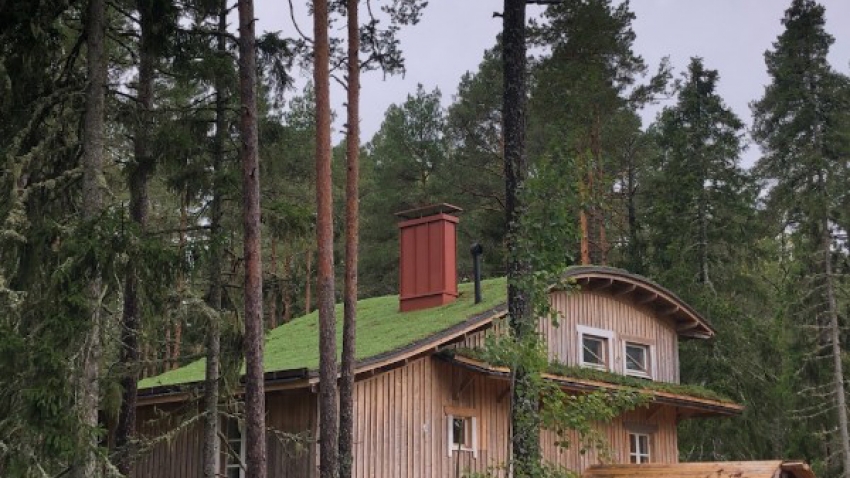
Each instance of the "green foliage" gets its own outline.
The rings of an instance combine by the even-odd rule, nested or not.
[[[539,478],[579,478],[579,475],[575,472],[565,469],[559,465],[544,464],[541,468]],[[463,478],[494,478],[508,476],[507,465],[489,467],[486,472],[468,472],[463,475]]]
[[[395,291],[395,284],[385,278],[395,275],[398,267],[398,245],[395,213],[431,204],[450,201],[440,194],[437,172],[445,162],[447,152],[444,131],[445,120],[439,90],[428,91],[420,84],[415,94],[409,95],[403,105],[390,105],[380,129],[367,146],[361,161],[364,176],[368,175],[361,188],[363,217],[361,229],[361,242],[370,246],[362,248],[359,268],[361,275],[360,289],[367,296],[390,294]]]

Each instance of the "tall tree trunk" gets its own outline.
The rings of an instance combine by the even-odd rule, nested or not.
[[[87,55],[88,61],[87,68],[88,84],[86,90],[83,142],[82,216],[85,221],[95,221],[102,210],[102,195],[104,151],[105,95],[107,62],[104,44],[106,24],[105,0],[89,0],[86,19]],[[101,294],[102,284],[99,278],[100,268],[96,266],[92,276],[87,278],[87,300],[90,322],[82,349],[81,360],[76,379],[77,413],[81,423],[80,442],[81,450],[71,468],[70,476],[77,478],[90,478],[100,476],[98,464],[98,417],[100,390],[100,364],[102,353],[101,330]]]
[[[629,147],[627,153],[627,182],[625,191],[627,204],[627,214],[629,245],[629,270],[638,274],[643,274],[643,259],[642,248],[640,242],[639,227],[636,202],[637,196],[636,171],[635,156],[636,152],[634,150],[635,146],[634,141]]]
[[[253,0],[239,0],[239,70],[241,154],[243,189],[243,214],[245,275],[244,282],[244,314],[245,326],[244,349],[246,365],[245,405],[247,478],[265,478],[267,473],[267,461],[265,431],[265,404],[263,362],[263,339],[261,229],[260,192],[260,172],[258,158],[258,120],[257,116],[255,22]]]
[[[526,13],[526,0],[505,0],[503,15],[503,55],[504,81],[503,114],[505,141],[506,214],[508,228],[507,240],[508,302],[509,324],[516,339],[521,345],[533,338],[536,332],[536,322],[531,309],[529,292],[520,288],[520,281],[530,273],[530,265],[520,249],[518,238],[523,234],[520,223],[525,207],[520,198],[519,193],[527,176],[527,162],[525,153],[526,103],[526,42],[525,35]],[[534,384],[534,373],[520,362],[512,371],[511,434],[513,475],[517,478],[531,476],[539,469],[541,457],[539,440],[540,420],[538,412],[539,396],[537,388]]]
[[[277,247],[277,239],[275,235],[271,233],[270,244],[271,242],[270,273],[271,285],[269,288],[269,301],[267,326],[270,330],[277,326],[277,312],[278,290],[278,283],[279,279],[278,274]]]
[[[356,347],[356,325],[358,286],[359,207],[359,156],[360,140],[359,119],[360,75],[359,52],[360,48],[358,7],[360,0],[347,0],[348,52],[347,133],[346,141],[347,149],[346,208],[345,276],[343,342],[340,388],[340,420],[339,443],[340,477],[348,478],[352,477],[354,420],[354,390]]]
[[[226,102],[224,91],[226,86],[221,75],[217,75],[215,84],[216,126],[213,165],[213,188],[211,205],[209,283],[208,306],[220,314],[212,319],[207,329],[205,381],[203,402],[204,410],[203,433],[203,478],[217,478],[219,470],[219,460],[220,452],[218,404],[219,400],[220,350],[221,295],[222,241],[221,221],[222,183],[221,178],[224,161],[225,142],[227,137]],[[218,0],[218,32],[216,53],[221,61],[227,58],[226,38],[224,34],[227,30],[227,0]]]
[[[848,433],[848,424],[846,395],[844,383],[842,356],[842,350],[840,340],[841,332],[838,317],[838,309],[834,284],[831,254],[832,236],[829,229],[828,215],[825,215],[822,224],[822,244],[824,259],[824,268],[826,284],[827,300],[831,341],[831,347],[834,369],[833,386],[836,399],[836,408],[838,416],[838,429],[841,446],[843,469],[845,476],[850,472],[850,433]]]
[[[313,252],[312,248],[308,246],[306,251],[305,264],[306,271],[305,300],[305,314],[309,314],[312,310],[312,266]]]
[[[711,283],[709,274],[708,251],[708,227],[707,220],[705,192],[703,187],[700,193],[698,208],[699,234],[699,242],[698,246],[699,260],[699,281],[704,285],[713,288]]]
[[[600,113],[597,108],[594,112],[593,132],[591,138],[591,145],[593,158],[589,176],[593,210],[592,219],[593,225],[591,229],[596,236],[591,242],[591,259],[594,264],[607,265],[608,241],[607,243],[606,221],[604,204],[605,186],[601,139],[602,130]]]
[[[188,209],[191,197],[188,187],[184,187],[183,196],[181,200],[181,211],[179,241],[179,248],[181,260],[185,259],[185,252],[187,240],[188,214]],[[182,340],[182,316],[178,315],[173,325],[173,342],[170,360],[171,368],[179,368],[179,358],[181,354]],[[177,276],[178,286],[178,297],[183,298],[186,292],[186,281],[184,273],[181,268]]]
[[[134,150],[135,162],[130,168],[128,183],[130,194],[129,212],[131,220],[137,224],[139,234],[144,234],[147,228],[149,203],[148,188],[154,165],[150,150],[151,113],[153,106],[153,90],[155,75],[155,54],[151,46],[152,20],[150,16],[151,11],[146,0],[140,0],[137,4],[141,34],[137,94],[137,116],[134,134]],[[121,339],[122,343],[119,360],[123,367],[124,373],[121,382],[123,393],[116,435],[116,447],[118,451],[117,469],[124,475],[129,475],[132,468],[132,459],[129,447],[135,430],[139,355],[139,334],[141,327],[139,283],[138,273],[135,259],[128,262],[127,274],[124,285],[124,299],[122,315]]]
[[[280,293],[282,297],[283,307],[282,315],[280,321],[282,323],[287,323],[291,320],[293,303],[292,296],[292,292],[290,288],[290,279],[292,272],[293,253],[288,243],[285,243],[285,249],[283,271],[283,277],[280,286]]]
[[[338,451],[337,362],[334,280],[331,149],[331,121],[329,81],[329,43],[328,0],[314,0],[314,40],[315,44],[314,61],[314,79],[316,94],[316,181],[317,203],[318,290],[320,371],[320,477],[325,478],[337,478],[339,470]]]
[[[591,254],[591,242],[590,238],[592,222],[591,219],[592,212],[591,205],[592,197],[590,189],[591,182],[587,179],[590,166],[586,154],[580,153],[579,170],[581,176],[579,180],[580,212],[580,253],[582,265],[588,265],[592,263]]]

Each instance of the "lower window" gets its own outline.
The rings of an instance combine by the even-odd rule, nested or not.
[[[475,416],[447,415],[447,430],[448,456],[452,456],[453,453],[463,451],[471,451],[475,457],[477,457],[478,439],[477,424],[477,420]]]
[[[651,443],[650,436],[646,434],[630,433],[629,436],[630,449],[629,454],[630,463],[635,464],[649,463],[651,460],[651,454],[650,445]]]

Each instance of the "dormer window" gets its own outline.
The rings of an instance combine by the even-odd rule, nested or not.
[[[602,370],[611,370],[612,362],[612,354],[613,334],[611,331],[582,326],[578,326],[578,331],[579,339],[578,343],[579,355],[578,360],[581,365],[587,367]]]
[[[652,349],[650,345],[629,341],[624,342],[624,356],[625,364],[624,369],[626,374],[639,377],[648,378],[653,378],[652,369]]]

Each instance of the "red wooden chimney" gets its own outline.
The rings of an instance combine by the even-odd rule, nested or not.
[[[399,276],[400,290],[400,311],[405,312],[439,306],[454,301],[457,297],[456,227],[459,220],[454,214],[461,212],[461,208],[448,204],[438,204],[396,213],[402,221],[398,224],[400,236],[400,271]]]

